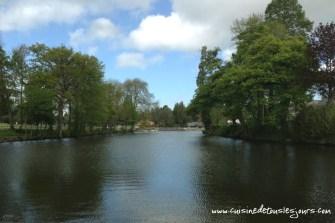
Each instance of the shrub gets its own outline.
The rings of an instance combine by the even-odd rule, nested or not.
[[[312,140],[325,140],[330,139],[335,136],[335,105],[329,105],[325,106],[308,106],[298,114],[293,122],[292,137],[296,139],[305,141]]]

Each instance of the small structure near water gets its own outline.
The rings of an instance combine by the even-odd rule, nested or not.
[[[187,122],[187,127],[190,128],[203,128],[204,126],[202,122],[189,122],[188,124]]]

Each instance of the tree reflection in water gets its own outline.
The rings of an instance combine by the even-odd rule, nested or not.
[[[287,216],[279,216],[211,215],[211,209],[258,207],[262,204],[275,208],[287,207],[296,208],[323,208],[335,210],[335,176],[334,153],[331,148],[263,143],[251,143],[227,139],[203,137],[200,132],[161,132],[161,133],[75,139],[71,140],[0,144],[0,220],[11,222],[19,221],[32,222],[218,222],[264,223],[271,222],[277,223],[290,222]],[[310,223],[315,222],[335,222],[335,215],[329,216],[313,216],[301,217],[299,221]]]

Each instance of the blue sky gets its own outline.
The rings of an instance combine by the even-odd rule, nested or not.
[[[28,45],[39,42],[52,46],[66,45],[80,51],[97,56],[105,65],[105,79],[123,81],[130,78],[140,78],[148,82],[150,90],[162,106],[166,104],[171,107],[177,102],[182,101],[189,103],[196,87],[195,83],[199,60],[199,50],[203,44],[211,47],[218,46],[222,48],[222,57],[227,60],[235,49],[231,39],[230,27],[235,19],[246,17],[252,13],[262,13],[270,0],[208,0],[204,1],[196,0],[57,0],[0,0],[0,27],[2,42],[8,51],[22,44]],[[335,3],[331,0],[312,1],[308,0],[301,0],[309,18],[317,22],[331,21],[334,17]]]

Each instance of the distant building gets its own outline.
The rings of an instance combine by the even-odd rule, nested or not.
[[[187,127],[192,128],[203,128],[203,123],[201,122],[189,122],[188,124],[187,122]]]
[[[155,123],[153,121],[147,120],[143,120],[139,121],[135,126],[135,129],[152,128],[156,127],[155,126]]]

